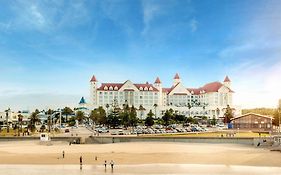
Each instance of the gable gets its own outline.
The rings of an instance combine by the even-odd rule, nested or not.
[[[119,90],[120,91],[139,91],[135,85],[129,80],[127,80]]]
[[[169,95],[179,94],[186,95],[191,94],[183,85],[182,83],[178,83],[170,92]]]
[[[225,93],[231,92],[229,91],[231,90],[227,87],[223,85],[224,86],[221,86],[218,90],[218,92]]]

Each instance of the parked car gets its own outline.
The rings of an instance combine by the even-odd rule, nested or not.
[[[119,130],[118,133],[118,135],[125,135],[124,131],[123,130]]]

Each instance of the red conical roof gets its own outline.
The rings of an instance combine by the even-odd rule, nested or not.
[[[224,80],[224,82],[231,82],[228,76],[226,76]]]
[[[174,79],[180,79],[179,74],[177,72],[176,75],[175,74]]]
[[[158,76],[155,81],[155,83],[160,84],[161,82]]]
[[[96,75],[93,75],[90,81],[91,82],[97,82],[97,80],[95,76]]]

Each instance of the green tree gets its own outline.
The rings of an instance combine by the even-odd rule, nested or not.
[[[152,116],[147,116],[145,120],[145,125],[149,127],[150,127],[154,125],[154,120]]]
[[[183,115],[175,115],[175,121],[178,123],[184,123],[186,121],[186,117]]]
[[[84,112],[80,111],[77,111],[76,116],[76,118],[80,124],[82,123],[85,118],[85,116]]]
[[[164,120],[164,125],[167,126],[168,126],[171,121],[171,120],[173,116],[172,112],[171,114],[172,110],[166,110],[165,114],[162,116],[163,122]]]
[[[153,105],[154,107],[155,112],[154,110],[155,118],[157,118],[156,114],[157,116],[157,109],[158,105],[156,104]]]
[[[211,125],[216,125],[217,123],[217,119],[215,117],[214,115],[210,122]]]
[[[19,114],[18,117],[18,122],[20,126],[20,128],[18,130],[18,134],[19,136],[21,131],[22,133],[22,129],[23,117],[25,117],[21,114]]]
[[[149,117],[154,118],[152,117],[156,115],[152,112],[152,111],[151,109],[147,115]]]
[[[276,109],[273,116],[274,117],[273,120],[273,125],[278,126],[279,126],[279,120],[281,116],[280,112],[281,112],[280,108],[279,110],[277,109]]]
[[[64,109],[63,107],[62,114],[66,116],[66,123],[68,120],[68,116],[72,114],[73,114],[73,110],[71,108],[67,107],[65,107]]]
[[[230,123],[230,122],[233,117],[233,113],[231,108],[228,104],[226,110],[226,111],[224,115],[224,123]]]
[[[144,112],[146,109],[141,105],[139,106],[139,110],[141,113],[141,119],[143,119],[144,113]]]
[[[137,114],[136,109],[133,105],[130,109],[129,116],[129,122],[130,126],[136,126],[138,122]]]
[[[102,109],[104,108],[100,106],[100,107],[95,109],[91,111],[90,115],[90,119],[94,122],[98,124],[102,125],[106,124],[107,120],[106,117],[106,113],[104,109]]]
[[[124,127],[128,128],[130,125],[130,110],[129,105],[123,104],[123,110],[124,111],[120,112],[119,116],[120,114],[121,123]]]
[[[40,113],[38,109],[36,109],[33,113],[32,111],[32,115],[31,113],[29,124],[28,127],[33,133],[35,131],[36,127],[36,123],[37,123],[41,120],[38,118],[38,114]]]
[[[107,120],[107,124],[112,127],[115,128],[121,124],[120,115],[119,117],[120,111],[120,110],[117,99],[114,99],[112,107],[113,108],[110,114],[108,115]]]

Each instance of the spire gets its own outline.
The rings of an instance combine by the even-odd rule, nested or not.
[[[161,82],[158,76],[155,81],[155,84],[160,84]]]
[[[85,104],[86,102],[84,98],[85,97],[82,97],[79,103],[80,104]]]
[[[180,79],[179,74],[177,72],[176,75],[175,74],[174,79]]]
[[[95,76],[96,75],[93,75],[90,81],[91,82],[97,82],[97,80]]]
[[[231,82],[228,76],[226,76],[224,80],[224,82]]]

